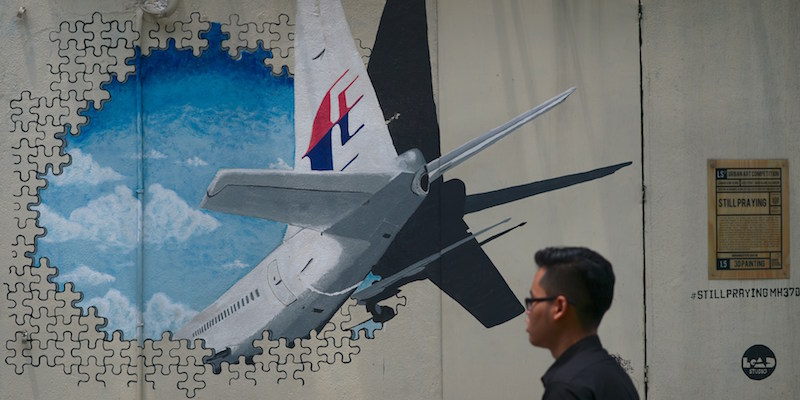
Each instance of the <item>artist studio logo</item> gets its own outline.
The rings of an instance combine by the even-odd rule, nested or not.
[[[745,351],[742,360],[742,368],[744,373],[752,380],[761,380],[766,378],[772,374],[776,366],[776,359],[774,354],[771,349],[763,345],[754,345]]]

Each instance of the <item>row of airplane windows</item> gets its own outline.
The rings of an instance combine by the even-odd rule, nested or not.
[[[241,299],[234,303],[207,322],[202,326],[192,333],[192,337],[196,337],[203,333],[212,327],[248,304],[253,299],[260,297],[259,289],[255,289]]]

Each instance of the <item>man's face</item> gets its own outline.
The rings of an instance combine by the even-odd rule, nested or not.
[[[553,328],[550,312],[552,302],[548,301],[536,301],[531,304],[530,308],[526,310],[527,319],[526,317],[527,326],[526,331],[529,336],[529,342],[533,345],[539,347],[547,347],[552,335]],[[530,291],[531,298],[541,298],[549,296],[540,285],[540,282],[545,272],[545,268],[539,268],[536,273]]]

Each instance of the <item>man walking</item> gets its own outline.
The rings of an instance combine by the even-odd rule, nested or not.
[[[535,261],[538,266],[530,292],[530,297],[525,299],[529,340],[532,345],[549,349],[555,361],[542,378],[545,389],[543,399],[640,399],[629,376],[602,346],[597,335],[597,329],[605,312],[609,309],[612,301],[615,279],[611,264],[599,254],[589,249],[580,247],[545,248],[535,253]]]

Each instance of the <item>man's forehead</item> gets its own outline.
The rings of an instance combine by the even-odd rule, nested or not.
[[[541,279],[543,271],[542,269],[538,269],[536,273],[532,282],[530,291],[532,295],[535,290],[539,292],[543,290],[543,289],[540,284]]]

